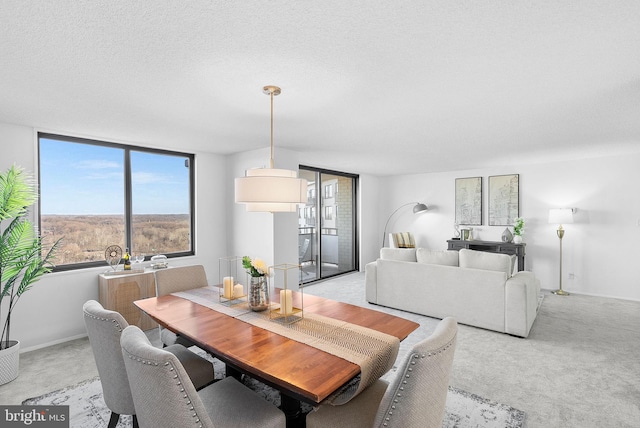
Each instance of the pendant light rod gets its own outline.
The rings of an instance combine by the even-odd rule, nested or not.
[[[270,126],[270,153],[269,168],[274,168],[274,117],[273,98],[281,93],[281,88],[271,85],[263,87],[263,92],[270,96],[270,109],[271,113]]]

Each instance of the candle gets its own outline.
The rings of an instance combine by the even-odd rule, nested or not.
[[[233,292],[233,287],[234,281],[233,277],[224,277],[223,280],[223,296],[228,299],[232,298]]]
[[[280,290],[280,314],[287,315],[292,313],[292,290]]]
[[[233,297],[236,298],[243,296],[243,285],[239,284],[236,284],[233,289]]]

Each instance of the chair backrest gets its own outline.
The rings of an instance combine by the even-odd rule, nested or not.
[[[399,233],[390,233],[390,244],[392,248],[416,248],[414,236],[409,232],[401,232]]]
[[[442,320],[437,326],[433,334],[427,338],[416,344],[398,368],[394,379],[387,389],[378,409],[374,425],[381,428],[385,423],[389,426],[405,427],[416,426],[427,428],[441,428],[445,409],[450,373],[454,355],[458,328],[456,320],[450,317]]]
[[[145,333],[136,326],[129,326],[123,332],[121,338],[121,351],[128,376],[139,423],[141,427],[213,427],[213,424],[201,399],[195,389],[192,382],[177,357],[169,352],[155,347],[150,343]]]
[[[155,272],[156,292],[157,297],[173,293],[207,286],[207,279],[204,267],[201,265],[193,265],[191,266],[177,267],[158,270]]]
[[[131,415],[136,414],[120,346],[120,338],[122,331],[129,325],[119,312],[104,309],[100,303],[94,300],[89,300],[83,306],[85,325],[102,385],[104,400],[108,408],[114,413],[119,414]]]

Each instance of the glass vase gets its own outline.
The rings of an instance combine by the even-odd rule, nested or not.
[[[257,311],[257,312],[266,310],[269,306],[269,293],[267,281],[265,276],[250,276],[250,280],[247,300],[249,308],[253,311]]]

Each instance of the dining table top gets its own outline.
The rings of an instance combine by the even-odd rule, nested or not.
[[[318,404],[360,373],[359,366],[340,357],[251,324],[181,297],[166,295],[136,301],[133,303],[162,326],[187,338],[234,369],[247,374],[275,388],[292,398],[312,404]],[[294,292],[294,306],[300,298],[304,299],[304,313],[316,314],[364,327],[396,337],[401,341],[420,326],[415,322],[376,310],[311,295]],[[279,293],[274,292],[271,300],[279,301]]]

